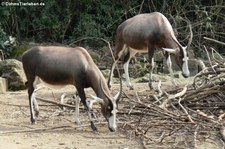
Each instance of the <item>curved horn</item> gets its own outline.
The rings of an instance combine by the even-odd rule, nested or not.
[[[120,75],[120,73],[118,68],[117,66],[117,70],[119,75],[120,83],[120,87],[119,91],[115,97],[116,97],[115,101],[116,99],[116,103],[118,103],[122,95],[122,79]]]
[[[119,91],[115,97],[116,97],[115,102],[116,100],[117,105],[122,95],[122,80],[121,76],[117,63],[116,64],[116,70],[117,70],[120,82],[120,87]],[[113,53],[113,52],[109,43],[108,41],[108,44],[112,57],[114,63],[115,63],[115,59]]]
[[[122,94],[122,79],[120,75],[120,73],[118,67],[117,68],[118,73],[120,80],[120,89],[118,93],[117,93],[115,97],[117,98],[113,98],[113,99],[109,97],[102,86],[102,81],[103,81],[101,78],[100,82],[101,80],[100,85],[100,86],[104,94],[107,98],[111,100],[115,100],[116,102],[117,103],[118,103],[120,98],[121,98]]]
[[[187,21],[189,28],[190,32],[190,36],[187,46],[187,50],[188,50],[192,42],[193,37],[192,26],[190,21],[189,20]]]
[[[101,80],[100,85],[100,86],[104,94],[107,98],[111,100],[111,99],[107,94],[102,86],[102,82],[103,80],[101,78],[100,82]]]
[[[187,23],[189,27],[190,32],[190,36],[187,46],[186,50],[187,49],[189,49],[191,43],[193,38],[192,26],[190,21],[188,19],[184,20],[186,19],[182,19],[186,22],[187,22]],[[172,39],[177,43],[180,48],[184,48],[183,47],[177,40],[174,36],[175,35],[171,35]]]
[[[116,69],[118,73],[120,81],[120,89],[118,93],[117,93],[115,97],[117,98],[115,100],[114,98],[112,99],[116,101],[116,103],[118,103],[122,95],[122,80],[119,69],[117,63],[116,64]],[[112,56],[113,61],[115,64],[115,59],[113,53],[109,42],[104,40],[106,42],[107,42],[109,48]],[[108,99],[112,100],[106,93],[102,86],[102,79],[100,85],[102,89],[104,94]]]

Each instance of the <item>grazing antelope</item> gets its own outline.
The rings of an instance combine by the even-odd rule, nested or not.
[[[92,97],[101,104],[101,111],[103,115],[108,122],[108,126],[111,131],[115,131],[117,127],[116,122],[116,114],[117,102],[121,96],[122,90],[122,83],[120,83],[120,90],[115,97],[110,97],[110,92],[105,79],[101,72],[98,68],[89,54],[85,49],[81,47],[73,48],[66,47],[48,46],[36,46],[23,53],[22,60],[24,70],[27,80],[26,84],[28,88],[29,103],[31,116],[31,122],[35,124],[35,116],[38,116],[39,110],[37,102],[35,98],[34,92],[36,85],[40,82],[45,83],[51,86],[57,86],[74,85],[76,88],[79,96],[88,114],[89,119],[91,124],[91,128],[95,131],[98,131],[92,120],[92,113],[89,108],[86,101],[86,96],[83,88],[91,87],[97,95]]]
[[[176,85],[174,78],[173,72],[171,67],[171,63],[170,54],[174,55],[176,63],[180,68],[184,77],[188,77],[190,73],[188,67],[188,55],[187,50],[191,44],[192,38],[192,30],[191,32],[189,41],[187,47],[183,47],[177,40],[175,36],[171,25],[166,17],[162,14],[158,12],[154,12],[152,13],[144,14],[140,14],[133,17],[125,21],[118,26],[116,34],[116,44],[114,52],[115,61],[112,65],[108,82],[108,86],[111,87],[111,82],[114,68],[118,60],[120,59],[121,55],[125,54],[123,65],[125,73],[126,81],[127,85],[132,89],[133,88],[130,81],[128,70],[129,63],[131,58],[137,53],[148,53],[150,67],[149,68],[150,73],[149,78],[149,85],[150,89],[153,89],[152,82],[152,73],[154,65],[153,54],[154,56],[154,49],[158,48],[162,49],[167,60],[167,65],[172,79],[172,83]],[[191,27],[189,23],[190,31]]]

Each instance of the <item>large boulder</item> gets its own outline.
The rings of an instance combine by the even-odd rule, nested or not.
[[[19,61],[15,59],[7,59],[3,61],[0,61],[0,76],[7,79],[8,81],[8,89],[13,91],[25,89],[25,84],[26,78],[23,69],[22,63]]]
[[[8,84],[7,79],[0,77],[0,93],[5,93],[8,89]]]

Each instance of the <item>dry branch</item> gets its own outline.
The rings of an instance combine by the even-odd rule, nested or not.
[[[71,125],[67,124],[69,125],[56,126],[52,127],[48,127],[46,128],[47,127],[41,128],[28,129],[22,130],[24,129],[20,130],[4,131],[0,131],[0,134],[4,134],[17,133],[25,133],[36,132],[40,132],[54,130],[60,129],[71,128],[75,129],[85,127],[90,127],[90,124],[79,125],[75,126],[77,125]],[[106,124],[106,122],[105,122],[99,122],[94,124],[97,124],[95,125]]]
[[[46,99],[40,97],[36,97],[37,99],[37,100],[48,103],[54,104],[60,106],[71,108],[75,108],[75,106],[67,104],[65,104],[58,102]]]
[[[165,108],[168,102],[172,100],[172,99],[175,100],[176,98],[180,98],[180,97],[184,96],[185,92],[186,94],[187,89],[187,85],[186,84],[182,91],[177,93],[173,95],[169,94],[166,92],[165,93],[166,97],[167,96],[163,103],[159,106],[162,108]]]
[[[225,134],[224,127],[222,121],[225,116],[225,114],[221,114],[221,111],[224,111],[225,107],[225,61],[222,56],[216,62],[214,56],[209,55],[211,54],[218,53],[213,49],[212,53],[205,48],[211,65],[208,67],[201,61],[202,65],[204,69],[195,76],[192,86],[185,85],[183,89],[163,90],[161,88],[161,82],[159,81],[157,91],[153,94],[146,93],[146,95],[138,95],[136,91],[131,95],[124,92],[124,105],[123,109],[120,109],[121,116],[126,116],[120,120],[124,124],[124,128],[127,131],[133,132],[141,138],[146,140],[142,142],[156,141],[165,141],[173,135],[177,135],[173,131],[180,127],[179,131],[188,132],[192,131],[192,137],[194,136],[193,146],[196,146],[196,142],[198,138],[199,132],[211,131],[215,131],[219,133],[219,130]],[[152,133],[159,134],[156,140],[152,134]],[[153,128],[157,128],[155,133]],[[159,133],[159,130],[164,130]]]
[[[216,43],[223,45],[225,45],[225,43],[217,40],[206,37],[204,37],[204,39],[215,42]]]

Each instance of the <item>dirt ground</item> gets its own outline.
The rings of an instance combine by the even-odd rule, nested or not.
[[[103,122],[98,125],[98,122],[96,125],[99,131],[98,135],[92,131],[89,125],[87,115],[82,106],[80,108],[80,118],[82,127],[78,126],[74,121],[74,110],[70,109],[66,109],[64,112],[60,112],[61,109],[57,106],[47,103],[38,101],[40,109],[40,114],[35,125],[31,125],[30,120],[30,114],[28,105],[27,90],[15,92],[8,92],[0,95],[0,149],[12,148],[15,149],[84,149],[98,149],[102,148],[115,149],[126,149],[130,148],[135,149],[143,148],[141,144],[133,138],[127,137],[120,129],[116,132],[110,132],[108,129],[107,124],[104,124],[105,120],[100,116],[98,120]],[[36,93],[37,96],[51,100],[59,101],[60,96],[65,92],[72,93],[76,90],[72,87],[66,87],[66,88],[57,90],[53,89],[43,88]],[[87,97],[94,93],[90,89],[86,89]]]
[[[98,134],[93,132],[90,128],[86,112],[83,110],[83,106],[80,106],[80,114],[81,126],[77,125],[74,118],[74,109],[66,108],[63,112],[60,107],[54,104],[38,101],[40,109],[40,114],[35,125],[31,125],[30,120],[30,113],[28,105],[27,90],[12,92],[7,92],[0,95],[0,149],[12,148],[17,149],[88,149],[140,149],[144,148],[143,144],[138,138],[128,134],[122,129],[120,124],[117,132],[110,132],[108,129],[104,119],[101,114],[98,105],[95,105],[97,118],[98,121],[95,123],[99,131]],[[41,88],[36,94],[37,97],[59,102],[60,96],[64,93],[74,93],[75,89],[71,86],[61,89],[55,89]],[[220,140],[215,141],[213,134],[208,134],[200,140],[199,140],[197,148],[199,149],[220,148],[225,145],[222,145]],[[181,141],[188,142],[185,138],[178,138],[169,144],[157,143],[159,144],[152,143],[147,146],[147,148],[157,149],[166,148],[187,148],[188,144],[182,145]],[[135,90],[141,91],[148,88],[147,83],[137,83],[135,86]],[[112,94],[115,95],[119,85],[113,85]],[[87,97],[95,93],[90,89],[86,90]],[[132,91],[125,87],[125,91],[131,93]],[[185,133],[181,135],[185,137]]]

